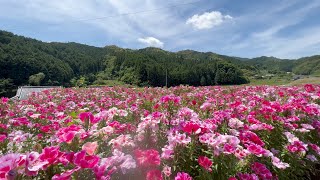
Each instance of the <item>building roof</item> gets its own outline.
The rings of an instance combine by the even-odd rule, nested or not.
[[[10,99],[13,99],[24,100],[28,98],[30,94],[32,94],[34,92],[39,92],[49,89],[57,88],[61,88],[61,86],[22,86],[20,87],[19,87],[17,91],[16,96],[15,96]]]

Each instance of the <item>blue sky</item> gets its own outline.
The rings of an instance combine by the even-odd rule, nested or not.
[[[63,0],[11,0],[0,0],[0,29],[10,31],[16,34],[34,38],[48,42],[77,42],[95,46],[116,45],[121,47],[137,49],[149,46],[161,47],[166,50],[175,51],[190,49],[201,51],[210,51],[221,54],[244,57],[271,56],[283,58],[296,58],[313,55],[320,54],[320,0],[184,0]]]

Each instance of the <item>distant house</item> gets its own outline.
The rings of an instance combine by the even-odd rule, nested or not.
[[[15,96],[10,99],[20,100],[24,100],[28,98],[33,92],[40,92],[48,89],[59,88],[63,88],[60,86],[23,86],[19,87]]]
[[[294,75],[292,79],[292,80],[296,80],[305,78],[307,76],[303,75]]]
[[[267,74],[264,76],[269,77],[274,77],[276,75],[272,74]]]

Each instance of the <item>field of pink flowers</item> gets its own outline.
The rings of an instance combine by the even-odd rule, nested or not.
[[[147,88],[141,89],[119,87],[48,90],[38,94],[34,94],[26,101],[12,101],[6,98],[0,98],[0,179],[101,179],[164,180],[173,179],[177,180],[206,179],[252,180],[261,179],[307,179],[319,176],[320,142],[320,86],[312,85],[295,87],[265,86],[201,87]]]

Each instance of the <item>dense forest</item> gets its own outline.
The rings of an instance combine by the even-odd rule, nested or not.
[[[156,48],[148,48],[136,50],[120,48],[116,46],[96,47],[75,43],[48,43],[29,38],[18,36],[6,31],[0,31],[0,96],[10,96],[11,90],[22,85],[59,85],[68,87],[72,86],[103,85],[108,81],[114,81],[139,86],[165,86],[167,77],[167,86],[174,86],[182,84],[196,86],[241,84],[248,83],[248,77],[258,73],[262,70],[272,73],[287,72],[292,72],[305,75],[314,74],[319,74],[320,64],[320,56],[307,57],[296,60],[289,60],[279,59],[272,57],[262,57],[250,59],[226,56],[209,52],[205,53],[188,50],[177,52],[170,52]]]

